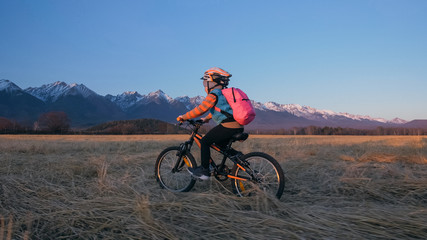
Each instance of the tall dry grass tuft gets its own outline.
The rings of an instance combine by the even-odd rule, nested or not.
[[[4,239],[5,227],[5,221],[3,216],[1,214],[0,216],[0,240],[3,240]]]
[[[13,227],[13,216],[11,215],[9,215],[9,220],[8,218],[7,227],[6,225],[4,217],[1,214],[0,216],[0,240],[7,239],[5,240],[10,240],[12,239]]]
[[[160,188],[154,177],[154,162],[160,151],[169,146],[176,145],[185,140],[188,136],[13,136],[1,135],[0,140],[0,239],[224,239],[427,239],[427,139],[422,137],[313,137],[253,136],[244,143],[236,143],[235,147],[245,152],[254,151],[264,151],[275,157],[285,170],[286,180],[285,192],[280,201],[259,192],[252,197],[239,198],[232,193],[229,181],[222,182],[214,180],[197,182],[193,190],[187,193],[172,193]],[[195,149],[193,154],[199,159],[199,152]]]
[[[97,174],[98,178],[97,181],[100,187],[108,187],[107,172],[109,165],[105,159],[103,158],[94,158],[90,160],[96,167]]]

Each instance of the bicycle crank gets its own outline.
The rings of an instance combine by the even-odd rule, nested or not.
[[[231,171],[230,170],[227,166],[223,166],[225,167],[221,170],[223,171],[217,172],[215,170],[214,174],[215,178],[219,181],[224,181],[228,180],[228,176],[226,175],[229,175]]]

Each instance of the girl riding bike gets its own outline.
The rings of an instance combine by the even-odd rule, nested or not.
[[[262,152],[251,152],[244,154],[235,150],[231,145],[237,141],[245,141],[248,137],[248,133],[239,133],[231,137],[226,147],[220,147],[215,144],[211,146],[222,158],[211,159],[209,165],[211,172],[215,179],[221,182],[231,180],[231,189],[239,196],[255,196],[259,194],[264,195],[274,196],[280,199],[284,190],[285,182],[283,170],[278,162],[271,156]],[[166,148],[158,155],[155,165],[155,177],[161,188],[174,192],[187,192],[191,190],[196,182],[196,179],[190,175],[188,169],[197,166],[195,159],[191,152],[193,143],[200,147],[200,142],[203,137],[199,132],[200,127],[205,123],[201,120],[187,120],[186,125],[191,131],[189,140],[182,143],[177,146],[171,146]],[[230,168],[229,162],[233,164]]]
[[[201,140],[201,166],[194,168],[187,168],[193,177],[205,180],[209,179],[210,175],[209,167],[210,153],[210,146],[215,143],[218,146],[225,147],[233,135],[243,132],[244,128],[232,117],[233,113],[231,107],[222,93],[221,90],[227,87],[230,80],[231,74],[220,68],[215,67],[207,70],[202,78],[205,91],[208,94],[201,104],[190,111],[177,117],[177,121],[181,122],[199,117],[209,112],[209,115],[201,119],[205,122],[209,122],[212,118],[218,125],[210,130]],[[215,107],[219,108],[222,112],[215,110]]]

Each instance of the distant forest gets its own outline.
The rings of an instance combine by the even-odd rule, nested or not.
[[[23,126],[12,120],[0,117],[0,134],[120,134],[124,135],[129,134],[184,134],[189,131],[179,126],[154,119],[142,119],[115,121],[104,123],[85,129],[71,129],[69,120],[67,116],[64,112],[50,112],[42,115],[39,118],[32,126]],[[289,129],[265,130],[246,130],[252,134],[294,135],[427,135],[427,129],[417,128],[389,128],[379,127],[372,129],[359,129],[335,127],[327,127],[310,126],[306,127],[296,127]],[[201,129],[201,133],[207,132],[208,127]]]
[[[81,128],[75,129],[70,128],[70,121],[64,112],[50,112],[40,116],[40,118],[31,126],[23,126],[12,120],[0,117],[0,133],[3,134],[76,134],[119,134],[123,135],[130,134],[177,134],[186,133],[185,129],[173,124],[167,123],[166,122],[154,119],[145,119],[127,120],[106,122],[95,126],[84,129]]]
[[[251,130],[247,132],[254,134],[261,134],[284,135],[427,135],[427,129],[417,128],[389,128],[379,127],[372,129],[355,129],[351,128],[331,127],[327,127],[310,126],[306,127],[297,127],[290,129],[266,130]]]

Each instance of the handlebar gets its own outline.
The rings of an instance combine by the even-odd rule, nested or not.
[[[195,120],[189,119],[191,120],[187,120],[190,124],[195,125],[202,125],[206,123],[202,120],[201,119]]]
[[[189,122],[188,123],[195,127],[199,127],[203,125],[204,124],[206,123],[202,120],[200,119],[196,120],[190,119],[188,120],[186,120],[178,123],[179,127],[180,126],[185,122]]]

